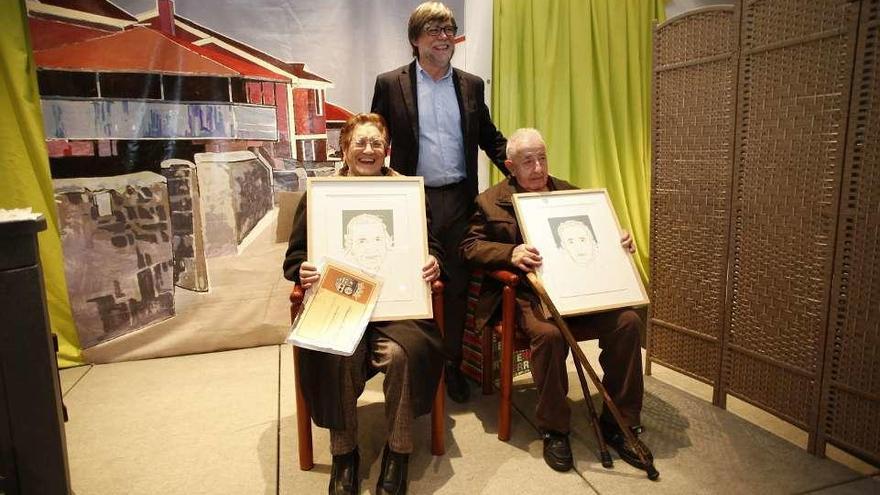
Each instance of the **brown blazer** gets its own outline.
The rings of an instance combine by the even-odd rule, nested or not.
[[[431,411],[433,400],[445,360],[443,345],[434,320],[399,320],[401,321],[373,322],[368,325],[364,338],[368,338],[368,332],[378,332],[394,341],[403,347],[408,357],[412,404],[414,416],[419,416]],[[342,363],[347,357],[301,348],[298,361],[297,375],[303,388],[303,394],[310,407],[312,418],[319,427],[342,429],[344,425],[342,406]],[[307,258],[306,196],[304,194],[294,214],[293,227],[283,265],[284,276],[289,280],[299,283],[299,268]],[[442,247],[430,233],[430,214],[428,211],[427,225],[429,252],[442,263]],[[383,169],[383,175],[398,175],[390,169]],[[345,175],[344,168],[340,174]],[[369,370],[365,370],[370,377]]]
[[[392,149],[390,159],[391,167],[402,174],[410,176],[415,175],[419,156],[419,132],[418,101],[416,83],[416,66],[414,61],[409,64],[379,75],[376,80],[371,108],[372,112],[382,115],[388,124]],[[482,148],[488,156],[504,174],[509,174],[504,164],[506,157],[506,140],[493,123],[484,99],[484,83],[478,76],[453,68],[452,77],[460,111],[466,170],[466,179],[471,197],[476,196],[478,190],[477,147]]]
[[[471,219],[468,231],[460,245],[460,255],[467,264],[475,268],[490,270],[503,269],[520,272],[511,262],[512,250],[523,241],[517,221],[512,201],[512,193],[523,192],[512,176],[487,190],[476,197],[476,209]],[[500,303],[503,286],[496,280],[486,277],[483,282],[475,313],[475,330],[479,333],[493,316]],[[578,189],[574,185],[551,176],[548,180],[549,190],[567,190]],[[531,291],[522,285],[520,291]]]

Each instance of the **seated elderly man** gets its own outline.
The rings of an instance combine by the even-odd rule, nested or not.
[[[469,229],[460,246],[462,258],[471,265],[488,269],[512,269],[530,272],[542,265],[542,258],[536,247],[523,243],[512,203],[512,193],[576,189],[573,185],[548,175],[546,148],[542,136],[535,129],[520,129],[508,137],[506,165],[511,173],[510,177],[479,195]],[[530,339],[530,365],[538,396],[536,411],[537,423],[542,432],[544,444],[543,453],[546,463],[558,472],[572,469],[573,461],[569,440],[571,410],[567,401],[568,379],[565,362],[569,349],[556,324],[544,315],[537,295],[525,285],[520,285],[516,295],[516,324]],[[640,417],[643,395],[643,385],[640,340],[641,319],[632,309],[623,309],[601,313],[565,318],[576,340],[598,338],[601,351],[599,360],[604,372],[603,382],[627,424],[636,434],[641,430]],[[633,445],[629,444],[606,407],[601,414],[601,430],[606,440],[626,462],[644,470]],[[499,309],[501,286],[488,278],[484,281],[476,311],[477,331],[481,330]],[[622,249],[634,252],[632,237],[624,232],[621,241]]]
[[[387,436],[376,493],[406,494],[409,456],[413,448],[411,428],[414,417],[430,412],[442,371],[444,359],[442,340],[434,320],[371,321],[353,355],[349,357],[302,349],[296,372],[313,420],[318,426],[329,428],[332,459],[329,494],[360,494],[357,403],[369,376],[379,371],[384,372],[385,428]],[[344,165],[336,175],[352,177],[397,176],[396,172],[384,166],[388,140],[387,126],[381,116],[374,114],[356,114],[345,123],[340,134]],[[380,216],[367,214],[352,218],[348,225],[346,244],[359,242],[363,245],[356,249],[348,246],[353,261],[368,270],[380,267],[390,238]],[[283,265],[284,277],[308,288],[319,280],[317,265],[307,258],[307,202],[304,197],[294,215],[294,225]],[[429,259],[421,271],[422,278],[429,283],[440,277],[441,269],[437,257],[441,256],[440,244],[429,234]],[[370,236],[358,230],[358,225],[374,227]],[[368,237],[373,237],[375,246],[369,247]]]

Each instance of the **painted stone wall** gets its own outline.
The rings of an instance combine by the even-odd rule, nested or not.
[[[272,176],[270,167],[261,161],[251,151],[236,151],[216,153],[199,153],[195,155],[205,224],[205,253],[207,257],[234,255],[238,254],[238,246],[258,223],[273,208]]]
[[[193,291],[204,292],[208,290],[208,281],[206,261],[204,253],[204,233],[201,215],[200,197],[196,169],[193,163],[185,160],[171,159],[161,163],[162,175],[166,177],[171,215],[172,237],[171,241],[174,263],[174,284],[179,287]]]
[[[165,178],[150,171],[111,177],[54,180],[69,296],[81,345],[86,348],[174,316],[173,267],[171,244],[172,233],[167,190]]]

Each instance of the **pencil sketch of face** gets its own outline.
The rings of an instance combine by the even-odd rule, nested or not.
[[[371,272],[377,272],[381,267],[389,250],[393,245],[393,228],[389,228],[392,216],[392,210],[369,210],[352,211],[343,211],[344,237],[344,243],[345,255],[348,260]]]
[[[558,247],[563,250],[572,262],[583,265],[588,264],[595,259],[598,253],[598,244],[588,216],[553,218],[548,219]]]

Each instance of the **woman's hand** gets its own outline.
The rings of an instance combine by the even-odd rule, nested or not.
[[[440,274],[440,266],[438,261],[433,255],[429,255],[428,261],[422,268],[422,276],[425,281],[431,283],[439,278]]]
[[[308,289],[319,280],[320,276],[316,267],[312,262],[305,261],[300,266],[299,272],[300,284],[304,290]]]

